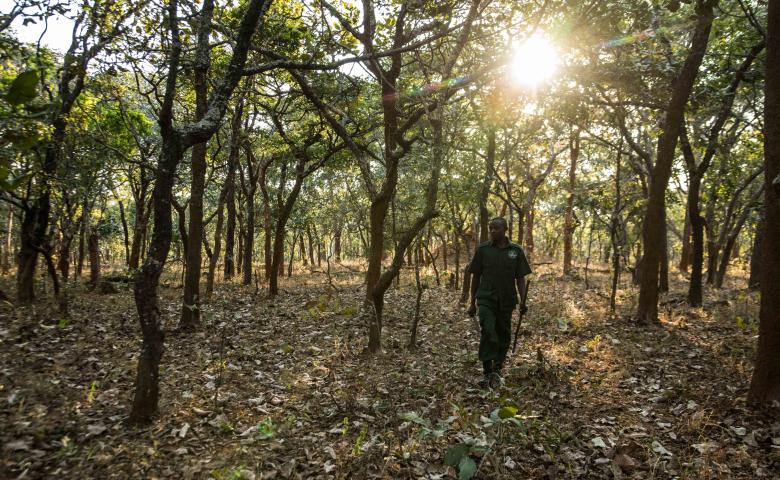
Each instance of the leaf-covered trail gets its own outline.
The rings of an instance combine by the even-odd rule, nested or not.
[[[592,289],[585,291],[582,280],[563,280],[550,272],[535,278],[521,340],[501,388],[492,392],[475,389],[478,374],[476,325],[458,308],[455,294],[435,287],[425,291],[417,351],[407,349],[415,293],[412,286],[389,292],[383,355],[364,359],[365,329],[357,310],[363,292],[358,280],[329,295],[324,286],[285,286],[285,293],[272,301],[236,286],[223,286],[205,308],[206,327],[195,335],[168,334],[163,362],[160,416],[150,428],[136,429],[125,425],[140,340],[130,290],[107,296],[75,292],[70,322],[60,321],[46,308],[3,308],[0,332],[0,439],[3,443],[0,477],[251,478],[452,478],[458,472],[443,461],[448,448],[464,442],[481,478],[712,478],[770,478],[778,472],[780,429],[776,410],[759,415],[747,412],[744,402],[755,343],[756,296],[741,290],[725,290],[707,299],[704,310],[684,307],[682,282],[665,299],[663,324],[640,329],[626,319],[632,308],[628,289],[617,317],[607,314],[607,276],[591,276]],[[178,289],[163,289],[164,316],[172,328],[178,318]]]

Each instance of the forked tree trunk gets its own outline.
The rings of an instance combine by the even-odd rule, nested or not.
[[[256,32],[259,19],[269,5],[268,0],[249,0],[239,27],[232,56],[226,70],[225,78],[210,99],[207,116],[212,121],[186,125],[180,131],[173,127],[173,110],[181,50],[177,0],[170,0],[167,5],[167,22],[171,35],[168,71],[165,90],[158,121],[162,140],[162,144],[152,201],[154,213],[154,226],[148,256],[136,276],[134,292],[143,338],[138,365],[133,404],[129,421],[136,423],[149,423],[157,410],[159,395],[159,365],[163,350],[163,336],[157,293],[160,277],[168,255],[172,236],[171,196],[177,167],[186,149],[194,144],[206,142],[213,135],[226,111],[228,102],[242,75],[251,37]]]
[[[723,283],[729,263],[732,257],[732,252],[735,246],[738,237],[741,230],[755,206],[755,203],[759,200],[760,196],[763,191],[763,187],[755,192],[747,202],[736,222],[729,232],[727,236],[726,242],[723,248],[719,266],[715,279],[715,287],[722,288]]]
[[[299,158],[296,164],[296,171],[295,182],[287,198],[281,203],[274,234],[273,255],[271,269],[271,275],[269,279],[269,295],[273,296],[278,295],[278,276],[283,274],[284,258],[284,244],[286,233],[286,226],[301,190],[305,176],[304,168],[306,162],[304,158]],[[290,266],[294,258],[295,236],[293,236],[293,242],[290,251]]]
[[[657,143],[656,162],[652,172],[649,190],[649,197],[642,226],[642,237],[644,249],[640,282],[640,291],[636,319],[640,325],[658,321],[659,272],[662,254],[663,238],[666,229],[665,220],[665,194],[682,125],[684,109],[690,95],[707,47],[713,19],[713,8],[714,0],[698,0],[696,7],[696,23],[690,49],[681,70],[674,81],[670,100],[665,112],[664,124]]]

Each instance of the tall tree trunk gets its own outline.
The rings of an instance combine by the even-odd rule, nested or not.
[[[290,253],[287,272],[287,276],[289,279],[292,275],[293,265],[295,255],[295,251],[297,238],[297,232],[293,230],[292,235],[292,240],[290,246]]]
[[[243,250],[242,285],[251,285],[252,281],[253,262],[254,250],[254,238],[255,218],[254,195],[250,195],[245,198],[246,204],[245,235],[243,245]]]
[[[664,234],[666,229],[664,221],[665,203],[665,195],[683,119],[684,109],[690,95],[706,50],[713,19],[713,8],[714,0],[698,0],[696,7],[696,24],[689,52],[681,69],[673,83],[671,95],[666,111],[662,131],[658,139],[655,165],[652,172],[649,190],[649,196],[642,228],[642,237],[644,249],[639,299],[636,317],[637,322],[643,324],[658,321],[658,283]]]
[[[301,230],[298,235],[299,247],[299,256],[304,266],[308,266],[308,259],[306,253],[304,234],[304,230]]]
[[[525,230],[524,238],[525,237],[526,256],[527,256],[530,263],[534,252],[535,245],[534,244],[534,229],[535,211],[535,207],[532,202],[526,210],[526,216],[524,224]]]
[[[170,33],[169,61],[165,92],[158,117],[162,145],[153,194],[154,226],[148,256],[136,276],[134,292],[143,339],[138,365],[134,396],[130,419],[133,423],[149,423],[157,410],[159,394],[159,365],[163,350],[163,336],[157,294],[159,279],[168,256],[172,235],[171,199],[176,169],[186,149],[194,144],[206,142],[216,131],[227,107],[227,103],[242,75],[251,38],[256,32],[259,19],[271,3],[267,0],[249,0],[239,27],[232,55],[223,80],[211,98],[207,115],[208,121],[187,125],[182,131],[173,127],[173,110],[177,87],[177,79],[182,48],[178,28],[178,0],[170,0],[167,4],[167,23]]]
[[[187,258],[183,289],[183,296],[179,330],[190,331],[197,329],[201,325],[200,286],[202,263],[202,244],[204,239],[203,218],[203,199],[207,166],[207,141],[194,144],[191,151],[191,161],[190,170],[191,176],[190,199]],[[200,121],[206,113],[208,106],[208,72],[210,65],[210,51],[209,38],[212,28],[211,24],[214,8],[214,1],[204,1],[198,20],[198,37],[193,68],[193,84],[195,95],[195,121]]]
[[[278,295],[278,276],[283,274],[284,248],[284,242],[287,231],[286,226],[298,197],[305,177],[304,166],[305,168],[305,159],[300,158],[296,164],[296,171],[295,182],[287,198],[280,206],[275,231],[273,247],[273,254],[271,270],[272,274],[269,280],[269,295],[273,296]],[[290,252],[290,265],[294,257],[294,240]]]
[[[758,349],[748,399],[751,404],[768,405],[780,400],[780,248],[776,248],[780,243],[780,119],[777,114],[780,109],[780,0],[768,0],[766,73],[765,78],[764,137],[765,167],[764,225],[760,279],[761,297]]]
[[[333,252],[334,258],[336,263],[341,263],[342,259],[342,232],[343,228],[342,223],[338,222],[335,229],[334,234],[334,242]]]
[[[617,153],[615,179],[615,202],[611,216],[610,227],[610,236],[612,247],[612,264],[613,268],[610,298],[610,308],[611,312],[615,312],[616,308],[616,293],[620,275],[620,255],[624,247],[620,230],[620,213],[622,209],[621,180],[621,173],[622,141]]]
[[[99,240],[99,236],[96,230],[90,227],[88,239],[88,245],[90,269],[90,278],[89,282],[93,288],[96,287],[100,279],[101,267],[100,263]]]
[[[564,275],[570,275],[572,267],[572,240],[574,229],[574,197],[576,186],[576,170],[580,149],[580,140],[579,131],[572,133],[570,140],[570,162],[568,192],[567,204],[564,221],[563,258],[563,271]]]
[[[489,237],[488,233],[489,223],[488,199],[493,183],[493,179],[495,166],[496,146],[496,130],[494,125],[490,124],[486,132],[488,144],[485,159],[485,167],[483,179],[478,200],[479,204],[479,241],[483,242],[487,241]]]
[[[8,273],[10,269],[11,258],[12,254],[13,242],[14,213],[14,206],[9,204],[8,207],[7,228],[6,232],[5,247],[3,252],[2,265],[2,272],[4,275]]]
[[[664,293],[669,291],[669,264],[668,233],[668,229],[666,225],[666,220],[667,216],[665,208],[663,214],[663,230],[661,252],[662,253],[659,272],[659,292]]]
[[[89,216],[91,213],[91,205],[86,201],[83,206],[83,211],[81,217],[81,222],[79,230],[79,236],[78,251],[75,277],[80,278],[82,274],[85,255],[85,244],[87,236],[87,224]]]
[[[403,264],[404,252],[411,247],[412,243],[428,222],[438,214],[436,207],[439,179],[443,157],[443,137],[442,122],[438,115],[439,111],[428,115],[432,128],[433,140],[431,171],[431,176],[427,184],[424,211],[400,237],[389,267],[381,274],[372,290],[372,301],[375,310],[373,318],[370,322],[369,343],[368,352],[375,352],[381,349],[382,307],[385,293],[392,283],[393,279],[397,276]]]
[[[217,210],[217,214],[214,237],[214,246],[212,254],[209,259],[208,269],[207,274],[206,293],[207,298],[213,294],[216,270],[216,266],[221,252],[222,236],[222,232],[224,224],[224,204],[226,195],[226,191],[223,187],[218,201]]]
[[[690,207],[688,203],[690,200],[690,193],[687,200],[685,212],[683,233],[682,235],[680,260],[678,264],[678,270],[682,273],[687,273],[690,266],[693,253],[693,249],[691,237],[692,224],[690,214]]]
[[[307,224],[306,229],[307,238],[308,244],[308,256],[310,264],[313,268],[315,264],[314,255],[314,244],[313,237],[311,229],[311,225]]]
[[[226,180],[227,191],[226,196],[226,209],[227,213],[225,246],[224,265],[224,280],[231,280],[235,272],[235,265],[234,260],[236,221],[235,196],[235,165],[229,166],[228,173]]]
[[[58,267],[61,273],[64,282],[68,282],[70,271],[70,251],[73,237],[66,234],[61,239],[58,258]]]
[[[119,199],[118,203],[120,211],[120,218],[123,230],[123,239],[125,254],[125,264],[129,267],[130,259],[130,247],[129,230],[124,207],[123,202]]]
[[[701,178],[697,173],[690,176],[690,183],[688,191],[688,214],[692,238],[692,251],[691,274],[688,295],[688,304],[694,307],[698,307],[702,305],[703,286],[702,284],[704,251],[704,227],[705,221],[701,214],[699,205]]]

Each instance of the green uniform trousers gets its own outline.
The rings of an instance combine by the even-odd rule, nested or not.
[[[478,313],[481,330],[481,335],[478,355],[481,362],[490,361],[498,364],[502,364],[508,352],[511,341],[511,319],[514,309],[505,310],[499,309],[494,302],[482,300],[477,300],[478,308]]]

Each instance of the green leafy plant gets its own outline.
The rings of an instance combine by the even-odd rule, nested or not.
[[[458,472],[458,480],[467,480],[471,478],[476,474],[478,467],[476,463],[469,455],[474,448],[474,445],[466,443],[460,443],[449,448],[445,455],[445,463],[455,468]]]

